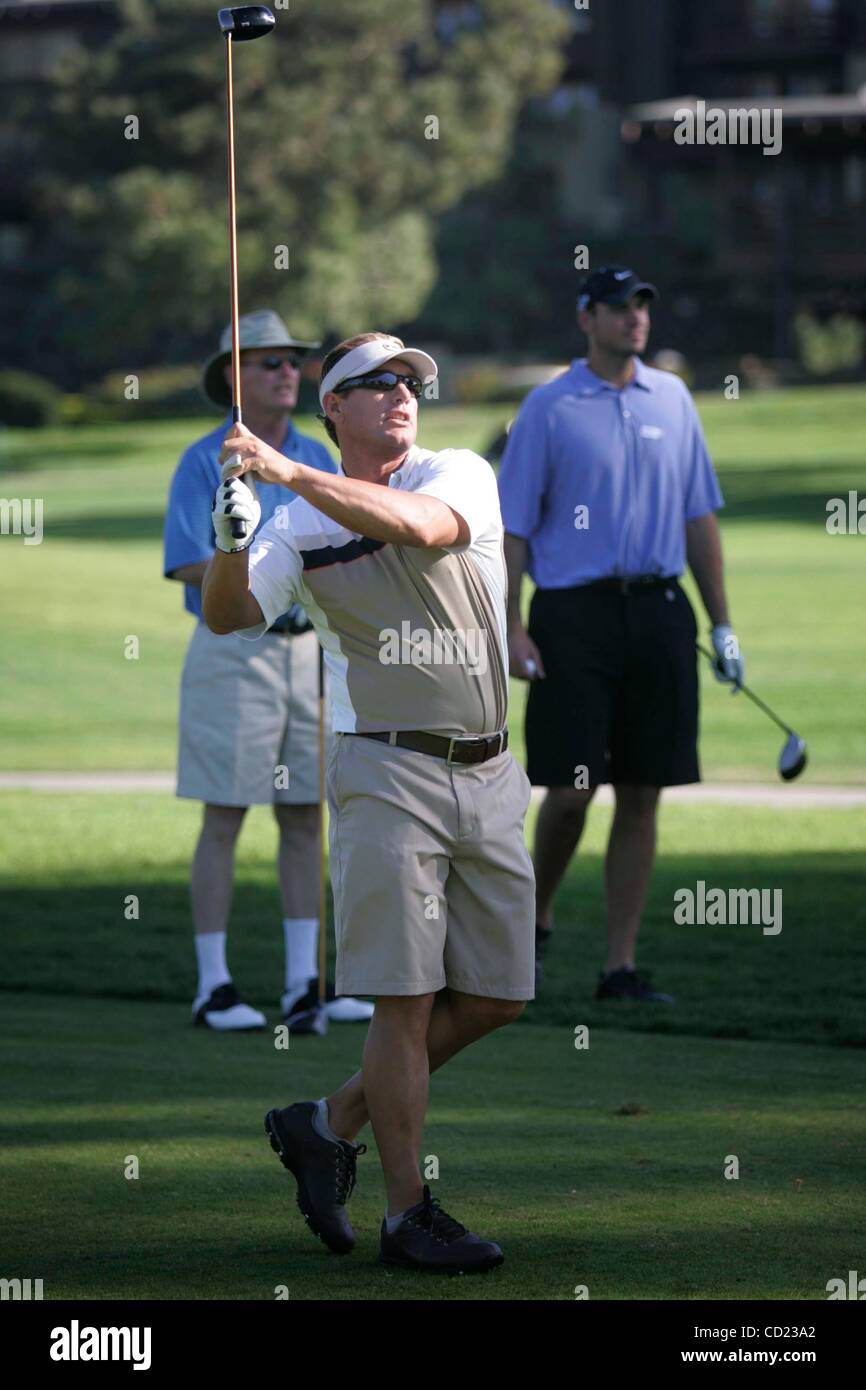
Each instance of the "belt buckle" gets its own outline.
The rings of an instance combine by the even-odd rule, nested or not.
[[[454,763],[453,752],[455,744],[465,745],[470,743],[474,745],[486,742],[483,736],[465,736],[463,737],[455,736],[450,738],[448,752],[446,758],[446,764],[451,765]]]

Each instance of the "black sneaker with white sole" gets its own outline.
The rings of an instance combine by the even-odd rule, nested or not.
[[[438,1199],[432,1197],[429,1186],[425,1186],[422,1201],[408,1210],[396,1230],[389,1234],[384,1219],[381,1228],[380,1263],[418,1271],[455,1274],[484,1272],[504,1263],[504,1255],[497,1244],[474,1235],[442,1209]]]
[[[317,1012],[323,1013],[326,1019],[333,1022],[357,1022],[370,1021],[375,1008],[372,1002],[349,996],[337,996],[332,981],[326,980],[325,1005],[319,1006],[318,977],[313,977],[308,983],[306,989],[283,993],[281,1000],[282,1017],[290,1032],[304,1033],[317,1030],[309,1028],[310,1020]]]
[[[298,1183],[297,1204],[310,1229],[334,1254],[349,1254],[354,1247],[355,1235],[344,1208],[356,1183],[356,1158],[366,1152],[366,1145],[343,1140],[332,1141],[320,1135],[312,1123],[317,1107],[316,1102],[300,1102],[283,1109],[272,1109],[265,1118],[265,1126],[271,1145],[283,1164],[295,1177]]]
[[[244,1002],[233,982],[226,982],[213,990],[207,999],[199,998],[193,1003],[193,1023],[197,1026],[210,1028],[215,1031],[254,1031],[264,1029],[266,1025],[265,1015]]]

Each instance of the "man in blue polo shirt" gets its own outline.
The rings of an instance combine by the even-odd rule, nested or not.
[[[192,1015],[196,1024],[222,1032],[264,1028],[265,1015],[242,1000],[226,964],[226,934],[233,890],[235,844],[248,806],[272,804],[279,829],[278,871],[283,904],[286,970],[280,1012],[292,1030],[318,1002],[317,947],[319,796],[318,743],[319,658],[317,638],[298,605],[275,622],[255,650],[235,634],[216,637],[202,620],[201,581],[215,547],[212,519],[213,496],[221,480],[219,456],[231,417],[185,450],[173,478],[165,530],[164,576],[184,583],[186,608],[197,619],[182,676],[177,795],[204,803],[203,823],[191,870],[191,897],[199,975]],[[288,457],[318,469],[337,472],[327,448],[296,429],[289,416],[296,404],[303,359],[320,344],[295,340],[276,313],[262,310],[239,319],[244,420],[252,431]],[[204,369],[203,388],[208,399],[226,411],[231,403],[231,325]],[[296,493],[277,484],[257,483],[262,525],[294,502]],[[372,1016],[372,1004],[353,998],[332,999],[325,1008],[336,1021],[365,1020]]]
[[[578,299],[578,324],[589,340],[588,356],[526,398],[509,436],[499,478],[509,584],[509,649],[511,674],[530,682],[526,716],[527,770],[532,783],[548,788],[537,819],[534,859],[537,884],[536,974],[551,936],[554,898],[583,830],[587,809],[598,784],[614,783],[615,811],[606,857],[607,957],[594,997],[674,1002],[635,970],[636,943],[654,861],[656,813],[661,787],[699,781],[696,617],[678,581],[688,562],[710,620],[719,678],[739,688],[745,670],[729,620],[716,511],[723,501],[693,401],[679,377],[646,367],[639,359],[646,347],[656,289],[623,266],[607,266],[587,276]],[[527,630],[521,620],[520,589],[525,569],[536,583]]]

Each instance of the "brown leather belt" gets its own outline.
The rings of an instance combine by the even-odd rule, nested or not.
[[[508,746],[508,729],[489,736],[451,738],[422,731],[379,732],[359,733],[348,735],[367,738],[444,758],[447,763],[480,764],[496,756]]]

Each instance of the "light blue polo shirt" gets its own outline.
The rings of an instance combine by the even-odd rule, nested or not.
[[[633,381],[620,390],[593,374],[584,359],[576,359],[565,374],[529,393],[510,432],[498,479],[504,530],[528,541],[528,572],[540,588],[565,588],[612,576],[681,575],[686,567],[685,523],[725,505],[707,449],[697,411],[688,389],[676,375],[649,368],[636,358]]]
[[[219,453],[232,422],[229,415],[220,426],[191,445],[182,455],[172,480],[164,531],[164,573],[166,577],[177,568],[210,559],[215,549],[212,515],[215,494],[220,481]],[[319,442],[299,432],[290,419],[286,436],[279,450],[286,456],[308,466],[336,474],[337,468],[327,449]],[[277,484],[256,482],[256,495],[261,508],[260,529],[274,514],[280,506],[288,506],[298,496],[290,489]],[[200,586],[185,584],[185,608],[201,621],[202,615]]]

